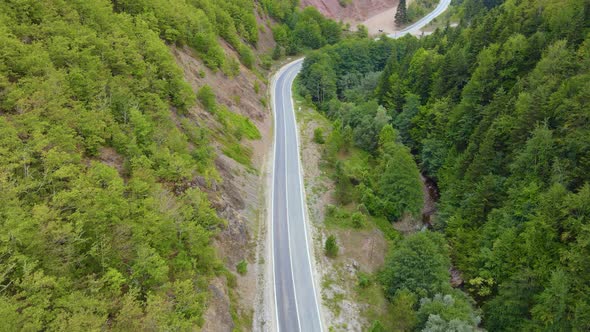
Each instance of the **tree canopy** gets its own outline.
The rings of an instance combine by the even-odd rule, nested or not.
[[[589,281],[587,240],[590,199],[590,136],[588,119],[590,83],[590,6],[583,0],[514,0],[498,1],[466,0],[459,5],[460,24],[456,27],[445,26],[420,39],[408,36],[395,40],[349,40],[323,49],[306,59],[301,76],[302,94],[307,94],[319,109],[335,120],[335,132],[341,136],[346,125],[353,129],[354,145],[370,154],[369,166],[361,171],[350,170],[343,175],[371,214],[398,216],[401,205],[418,186],[417,171],[411,169],[407,151],[412,153],[421,172],[436,181],[440,194],[434,230],[444,235],[449,245],[451,262],[463,275],[466,291],[483,310],[482,327],[497,331],[545,330],[550,331],[586,330],[590,328],[588,293]],[[439,278],[427,271],[434,283],[418,278],[425,267],[418,250],[409,250],[404,243],[395,249],[387,269],[389,276],[385,286],[392,301],[403,301],[395,295],[403,287],[426,298],[424,310],[406,296],[402,303],[411,303],[417,318],[407,324],[429,331],[462,330],[480,323],[471,315],[461,316],[456,293],[451,301],[444,298],[449,292],[439,290],[441,298],[430,290]],[[331,98],[317,98],[308,84],[316,71],[329,73],[335,83],[328,86]],[[343,144],[341,140],[329,140],[326,151],[333,156]],[[394,128],[375,141],[377,127]],[[398,157],[389,159],[387,151],[394,151]],[[386,116],[375,117],[380,106]],[[454,315],[443,314],[447,306]],[[439,308],[435,314],[425,308]],[[393,205],[383,204],[386,197]],[[395,160],[394,167],[386,160]],[[333,141],[337,148],[329,148]]]
[[[153,330],[192,330],[203,325],[211,277],[225,270],[214,252],[211,240],[223,223],[210,203],[207,194],[193,185],[198,176],[206,183],[220,180],[213,163],[215,157],[208,128],[188,112],[196,103],[196,97],[173,58],[167,44],[190,45],[211,69],[224,68],[227,59],[218,39],[219,35],[234,47],[257,45],[258,31],[253,0],[240,0],[219,2],[138,0],[102,1],[27,0],[0,2],[0,202],[0,319],[3,329],[12,331]],[[250,139],[260,135],[250,122],[233,115],[231,128],[239,128]],[[215,108],[215,95],[210,91],[199,96],[208,107]]]

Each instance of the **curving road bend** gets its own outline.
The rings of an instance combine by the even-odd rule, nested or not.
[[[274,113],[274,158],[272,175],[271,218],[270,228],[271,234],[272,273],[273,277],[276,331],[288,332],[295,331],[308,332],[323,331],[321,316],[319,306],[320,304],[313,275],[311,249],[309,244],[306,214],[307,209],[304,191],[297,126],[291,93],[294,79],[301,69],[303,58],[284,65],[274,77],[271,88],[272,106]],[[433,11],[417,22],[394,34],[387,36],[391,38],[398,38],[418,31],[447,9],[451,0],[442,0]]]
[[[392,34],[386,35],[390,38],[399,38],[405,35],[410,33],[414,34],[424,27],[429,23],[435,18],[442,14],[443,12],[447,10],[452,0],[441,0],[435,9],[431,12],[416,22],[403,29]]]

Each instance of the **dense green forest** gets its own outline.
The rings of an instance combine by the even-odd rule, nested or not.
[[[238,145],[242,137],[255,139],[261,136],[249,120],[215,104],[215,91],[205,85],[196,96],[171,55],[170,45],[191,47],[209,69],[222,71],[229,80],[240,72],[240,63],[257,71],[273,54],[256,56],[261,17],[276,17],[275,34],[280,41],[276,56],[339,41],[342,26],[326,19],[313,10],[299,11],[293,1],[128,0],[98,1],[68,0],[11,0],[0,2],[0,319],[2,331],[189,330],[202,326],[211,276],[228,273],[214,252],[211,240],[224,223],[211,206],[206,193],[190,184],[198,176],[208,183],[222,180],[213,164],[217,152],[212,148],[213,133],[190,111],[198,102],[236,134],[230,141]]]
[[[407,36],[397,40],[348,40],[307,55],[300,78],[300,91],[334,122],[334,129],[325,142],[325,159],[333,161],[336,197],[341,205],[358,204],[357,209],[396,222],[405,216],[420,218],[421,197],[418,170],[437,182],[440,192],[436,220],[431,231],[424,231],[398,240],[379,277],[393,308],[391,313],[396,319],[396,330],[453,331],[473,330],[478,326],[494,331],[588,331],[590,327],[590,166],[590,4],[583,0],[509,0],[505,1],[465,0],[457,3],[460,22],[456,28],[445,27],[422,39]],[[364,169],[344,167],[339,159],[350,148],[359,148],[371,154]],[[451,288],[449,270],[452,266],[461,272],[463,283],[456,288]],[[376,321],[372,329],[378,331],[383,327]]]
[[[286,11],[280,7],[269,5],[268,11],[280,24],[273,26],[273,36],[277,44],[273,51],[272,58],[277,59],[284,55],[295,55],[309,49],[317,49],[329,44],[334,44],[340,41],[343,36],[343,25],[332,20],[324,18],[318,10],[314,7],[307,7],[302,10],[294,10]],[[290,1],[294,6],[299,1]],[[267,1],[262,1],[263,6]]]
[[[211,71],[221,70],[228,80],[240,73],[240,63],[263,77],[271,59],[340,41],[342,26],[321,16],[315,9],[298,10],[296,0],[232,0],[222,1],[200,0],[8,0],[0,3],[0,210],[0,330],[55,331],[122,330],[192,330],[203,325],[211,276],[222,274],[232,278],[214,252],[211,239],[224,224],[210,204],[207,194],[193,185],[197,176],[207,183],[223,181],[213,164],[217,153],[210,142],[221,139],[223,153],[249,166],[249,157],[240,140],[261,138],[257,128],[246,118],[216,103],[216,91],[206,84],[195,94],[172,56],[170,46],[189,47]],[[263,22],[271,26],[278,45],[273,54],[262,54],[256,49]],[[190,111],[198,104],[222,124],[224,135],[216,133]]]
[[[180,329],[185,330],[201,324],[207,296],[208,277],[223,268],[215,257],[209,238],[222,223],[210,206],[206,195],[198,189],[177,190],[198,173],[210,179],[217,176],[212,164],[213,156],[207,132],[192,119],[184,116],[195,101],[195,96],[156,30],[150,27],[149,19],[115,11],[108,1],[5,1],[0,4],[0,199],[0,318],[4,330],[55,331]]]
[[[210,70],[220,71],[229,79],[239,73],[241,65],[258,72],[266,69],[271,58],[322,48],[308,55],[300,78],[301,92],[335,123],[325,142],[324,158],[333,164],[337,200],[342,206],[354,204],[353,223],[367,213],[395,223],[404,218],[420,219],[423,201],[420,172],[436,181],[441,194],[434,229],[395,239],[395,247],[378,278],[392,306],[397,330],[464,331],[480,326],[495,331],[590,331],[590,117],[590,4],[584,0],[458,0],[459,27],[442,29],[423,39],[412,38],[368,40],[364,30],[346,36],[341,24],[323,18],[315,8],[297,9],[297,0],[96,0],[10,0],[0,2],[0,330],[55,331],[120,330],[192,330],[202,326],[212,276],[229,273],[215,254],[211,239],[225,223],[211,206],[207,194],[189,184],[198,176],[208,183],[222,180],[214,167],[213,132],[190,112],[197,103],[231,129],[233,146],[239,146],[242,137],[255,139],[261,135],[248,120],[216,104],[214,90],[205,84],[195,95],[170,53],[170,46],[189,46]],[[270,55],[257,52],[261,19],[273,18],[272,32],[277,45]],[[355,148],[369,156],[359,169],[339,160]],[[458,288],[451,287],[449,268],[460,270],[464,281]]]

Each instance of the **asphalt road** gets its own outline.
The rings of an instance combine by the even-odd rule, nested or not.
[[[320,315],[319,304],[312,273],[310,248],[307,231],[306,209],[299,151],[297,125],[293,108],[291,92],[293,81],[301,68],[302,58],[285,66],[277,75],[272,89],[275,117],[275,142],[272,196],[272,245],[275,300],[277,320],[277,329],[282,332],[299,331],[323,331]]]
[[[441,0],[435,9],[431,12],[416,22],[409,26],[395,33],[387,35],[390,38],[399,38],[409,33],[416,33],[424,27],[434,19],[447,10],[447,9],[450,4],[451,0]]]
[[[271,89],[274,114],[274,159],[272,181],[272,216],[271,225],[274,296],[277,331],[286,332],[297,331],[308,332],[323,331],[319,305],[319,300],[313,277],[309,242],[307,230],[306,208],[299,150],[298,134],[291,93],[293,81],[301,69],[303,59],[299,59],[284,66],[276,75]],[[441,0],[437,7],[422,19],[389,37],[398,38],[408,33],[416,32],[447,9],[451,0]]]

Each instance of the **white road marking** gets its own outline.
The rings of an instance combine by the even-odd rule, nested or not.
[[[289,203],[289,193],[287,179],[287,158],[286,154],[287,148],[287,128],[285,98],[282,99],[283,113],[284,136],[285,140],[285,172],[286,180],[285,187],[286,207],[287,229],[288,247],[289,255],[290,259],[289,260],[291,268],[291,274],[293,287],[293,291],[295,298],[295,303],[296,313],[299,331],[301,331],[301,324],[299,314],[299,310],[297,298],[297,289],[295,286],[295,279],[293,265],[293,261],[291,253],[291,240],[289,226]],[[288,81],[284,80],[281,88],[281,92],[284,93]],[[289,71],[292,67],[292,65],[289,65]],[[289,78],[290,76],[286,77]]]
[[[313,276],[313,271],[311,261],[310,247],[307,234],[309,225],[307,215],[307,209],[306,200],[303,198],[306,196],[305,189],[303,182],[303,176],[301,164],[301,157],[300,153],[301,151],[299,141],[299,133],[297,123],[296,115],[292,107],[291,109],[296,128],[295,129],[296,143],[297,149],[298,171],[300,186],[301,211],[304,219],[304,224],[305,230],[304,232],[306,245],[306,249],[311,276],[313,292],[314,293],[316,308],[318,314],[320,326],[320,331],[323,331],[323,328],[321,316],[321,312],[319,308],[317,293],[315,283],[315,279]],[[292,106],[294,106],[292,91],[288,91],[290,92]],[[299,71],[295,72],[295,76],[297,75]],[[300,62],[304,60],[302,59],[297,61]],[[292,90],[292,84],[291,87]]]
[[[270,209],[271,219],[270,231],[271,241],[272,275],[275,310],[276,331],[279,332],[280,331],[278,318],[278,304],[277,300],[275,268],[274,251],[274,203],[275,171],[277,148],[277,126],[276,111],[273,114],[274,129],[273,127],[274,134],[273,142],[274,148],[272,170],[271,205]],[[271,95],[273,107],[273,110],[277,110],[276,109],[276,100],[274,92],[276,82],[274,78],[271,85]],[[278,73],[276,77],[279,77]]]

